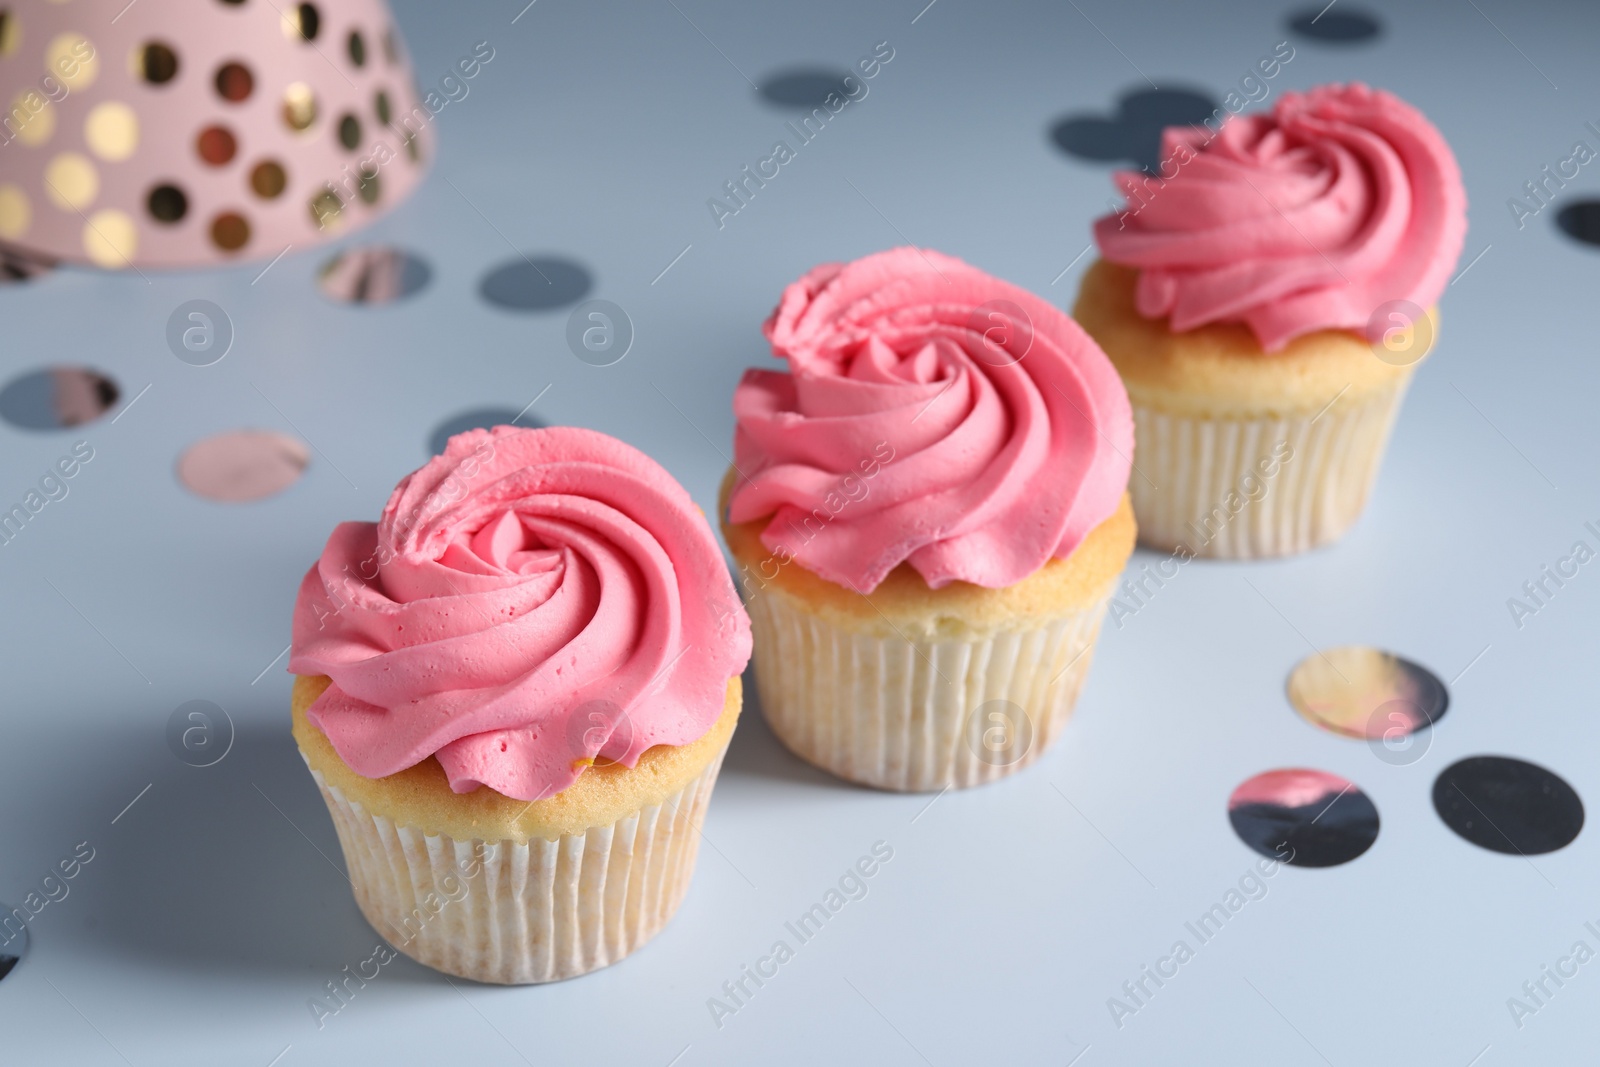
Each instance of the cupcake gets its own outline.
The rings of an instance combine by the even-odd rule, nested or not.
[[[1356,84],[1285,94],[1269,114],[1241,116],[1210,127],[1168,128],[1158,177],[1128,172],[1116,176],[1127,207],[1096,221],[1094,234],[1103,258],[1088,269],[1073,313],[1117,366],[1132,401],[1140,459],[1130,489],[1144,542],[1190,555],[1245,558],[1298,553],[1339,538],[1362,513],[1407,385],[1437,336],[1437,302],[1461,253],[1466,227],[1465,196],[1457,163],[1440,133],[1417,110],[1390,94]]]
[[[651,938],[675,912],[690,879],[706,805],[741,708],[740,674],[750,655],[749,625],[704,515],[663,468],[627,444],[589,430],[496,428],[453,436],[443,453],[399,483],[377,523],[341,523],[301,585],[292,622],[293,734],[334,819],[358,905],[372,926],[400,951],[440,971],[485,982],[527,983],[569,978],[617,961]]]
[[[883,789],[917,791],[971,786],[1009,774],[1036,759],[1060,734],[1082,686],[1109,596],[1134,544],[1135,526],[1125,490],[1134,446],[1127,396],[1106,356],[1067,315],[1031,294],[939,253],[901,247],[850,263],[821,265],[790,286],[763,331],[788,371],[749,369],[735,391],[736,460],[723,485],[723,529],[751,617],[760,707],[776,735],[798,756],[845,779]]]

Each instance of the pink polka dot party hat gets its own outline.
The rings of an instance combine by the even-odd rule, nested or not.
[[[405,197],[419,180],[433,144],[430,111],[418,101],[411,67],[383,0],[323,0],[297,4],[274,0],[93,0],[0,2],[0,220],[0,244],[8,251],[48,262],[73,262],[113,269],[204,266],[242,259],[267,259],[314,244],[369,221]]]

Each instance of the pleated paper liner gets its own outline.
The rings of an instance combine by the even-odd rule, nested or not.
[[[1111,590],[1085,609],[1064,614],[1038,626],[995,633],[981,639],[936,641],[844,629],[805,609],[804,603],[770,586],[747,603],[753,626],[756,674],[763,715],[779,739],[799,757],[844,779],[887,790],[924,791],[967,787],[993,781],[1026,767],[1051,746],[1066,724],[1086,675]]]
[[[1354,524],[1364,509],[1411,375],[1405,374],[1389,386],[1339,400],[1323,412],[1252,418],[1230,418],[1178,415],[1134,398],[1137,467],[1129,486],[1143,544],[1213,558],[1256,558],[1296,554],[1337,540]]]
[[[509,984],[548,982],[575,977],[619,961],[655,936],[677,911],[692,876],[706,808],[726,750],[726,743],[713,760],[677,792],[612,823],[551,839],[489,841],[428,834],[368,811],[312,771],[335,823],[358,904],[369,923],[394,946],[418,962],[449,974],[483,982]]]

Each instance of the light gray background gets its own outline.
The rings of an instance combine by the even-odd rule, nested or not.
[[[97,457],[0,557],[5,676],[0,898],[15,901],[84,839],[97,856],[35,923],[32,955],[0,987],[0,1058],[17,1063],[244,1064],[422,1063],[1064,1063],[1547,1064],[1591,1048],[1600,963],[1590,963],[1519,1031],[1505,1002],[1600,920],[1595,832],[1532,862],[1477,850],[1443,828],[1428,800],[1433,776],[1456,757],[1501,752],[1549,765],[1595,802],[1597,563],[1518,631],[1504,603],[1600,517],[1594,434],[1596,250],[1572,243],[1543,215],[1519,233],[1504,202],[1600,119],[1592,5],[1469,0],[1389,6],[1379,42],[1341,47],[1290,37],[1280,3],[1009,3],[937,0],[866,4],[538,0],[443,4],[412,2],[397,11],[424,84],[487,39],[497,56],[438,120],[439,156],[422,191],[354,243],[394,242],[427,258],[435,280],[417,299],[378,310],[328,304],[312,285],[327,249],[228,270],[149,277],[68,271],[0,292],[5,376],[51,361],[90,362],[144,395],[120,420],[47,435],[0,427],[0,500],[11,502],[80,437]],[[665,933],[622,965],[558,986],[503,989],[459,983],[400,959],[319,1032],[305,1003],[343,966],[367,958],[375,941],[342,880],[334,830],[287,733],[288,678],[279,662],[297,583],[336,521],[374,517],[394,482],[425,459],[429,431],[466,407],[520,407],[550,384],[532,415],[618,434],[662,460],[710,511],[733,427],[728,402],[740,368],[766,358],[758,327],[784,285],[812,265],[911,241],[949,252],[1069,307],[1087,256],[1061,278],[1109,197],[1108,167],[1064,158],[1046,135],[1063,113],[1106,110],[1144,78],[1219,95],[1282,39],[1298,50],[1273,90],[1355,78],[1394,89],[1427,112],[1456,147],[1472,202],[1465,261],[1492,247],[1444,296],[1442,344],[1415,381],[1368,514],[1339,547],[1280,563],[1191,565],[1121,630],[1108,625],[1075,721],[1056,751],[1011,781],[929,801],[848,788],[789,757],[749,706],[714,798],[692,892]],[[1384,826],[1370,853],[1339,869],[1284,871],[1119,1031],[1105,1004],[1256,860],[1229,830],[1225,798],[1247,775],[1301,764],[1350,776],[1376,800]],[[1452,708],[1419,764],[1395,767],[1294,717],[1281,692],[1286,672],[1316,643],[1388,646],[1454,679]],[[844,68],[886,39],[896,56],[855,103],[719,233],[704,201],[781,136],[784,118],[746,83],[798,62]],[[616,367],[586,367],[565,348],[565,312],[514,316],[481,303],[478,280],[519,251],[576,257],[636,324],[634,351]],[[173,459],[198,437],[243,425],[301,432],[318,449],[306,478],[280,497],[240,507],[198,500],[175,482]],[[705,1005],[878,839],[895,849],[864,900],[851,904],[719,1031]],[[197,770],[175,760],[162,736],[173,707],[199,697],[226,707],[240,735],[222,764]],[[162,341],[168,312],[191,297],[219,302],[238,330],[231,355],[207,369],[179,363]],[[1598,162],[1567,193],[1600,189]]]

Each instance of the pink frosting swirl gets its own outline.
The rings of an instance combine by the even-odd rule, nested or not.
[[[735,392],[736,464],[745,479],[730,496],[729,520],[738,524],[770,516],[761,540],[783,563],[791,558],[825,579],[864,592],[874,589],[893,568],[907,560],[933,589],[958,580],[992,588],[1015,584],[1055,557],[1065,557],[1119,506],[1132,463],[1133,427],[1127,394],[1107,357],[1071,318],[1044,300],[945,255],[901,247],[850,263],[821,265],[787,288],[763,331],[793,373],[749,369]]]
[[[445,451],[397,485],[378,523],[339,524],[298,592],[289,669],[296,674],[330,676],[332,683],[307,712],[350,768],[370,778],[391,774],[436,755],[456,793],[486,785],[511,798],[533,800],[563,791],[596,757],[632,766],[651,745],[684,745],[704,735],[724,711],[727,682],[744,668],[750,653],[749,625],[708,524],[687,493],[665,470],[641,452],[604,434],[578,428],[520,429],[504,426],[451,437]]]
[[[1281,350],[1292,338],[1322,329],[1351,329],[1377,342],[1390,321],[1373,313],[1386,302],[1404,300],[1426,309],[1438,300],[1460,255],[1466,231],[1466,198],[1457,162],[1441,135],[1418,110],[1389,94],[1358,83],[1284,94],[1271,113],[1226,120],[1216,135],[1204,127],[1171,127],[1164,133],[1162,183],[1132,171],[1116,175],[1129,209],[1097,220],[1094,233],[1106,260],[1140,269],[1136,293],[1137,309],[1147,318],[1170,317],[1170,329],[1180,332],[1212,322],[1244,322],[1268,352]]]

